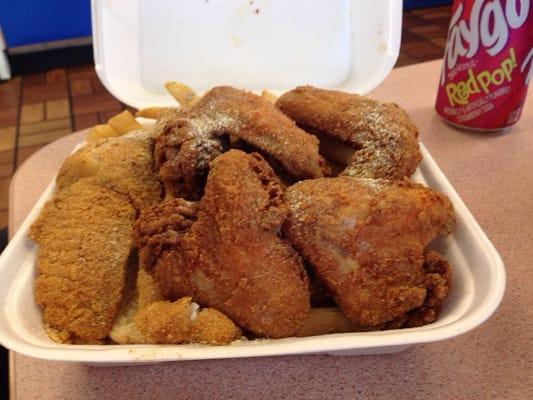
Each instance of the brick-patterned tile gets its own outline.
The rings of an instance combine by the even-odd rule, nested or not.
[[[29,87],[25,86],[23,88],[23,93],[22,100],[24,104],[60,99],[68,97],[68,93],[66,81],[64,82],[57,82],[48,84],[32,86]],[[23,81],[25,82],[25,78]]]
[[[400,53],[400,54],[396,62],[395,67],[400,67],[410,65],[418,62],[418,60],[414,58],[410,57],[403,53]]]
[[[35,145],[31,146],[19,147],[17,151],[17,168],[28,158],[34,153],[43,147],[44,147],[44,143],[40,145]]]
[[[0,109],[8,108],[13,107],[18,107],[20,94],[21,77],[17,77],[12,80],[0,83]]]
[[[443,56],[445,47],[451,7],[449,6],[434,7],[434,8],[411,10],[403,13],[403,21],[402,40],[400,52],[400,56],[396,64],[397,67],[439,58]]]
[[[48,131],[48,132],[37,133],[28,135],[20,136],[18,143],[18,150],[24,147],[28,146],[32,146],[45,144],[51,142],[67,135],[71,133],[71,129],[69,127],[68,129]]]
[[[66,80],[66,70],[63,68],[59,68],[57,69],[53,69],[46,72],[45,77],[45,81],[47,84],[52,83],[56,83],[65,82]]]
[[[408,42],[412,42],[421,40],[425,39],[419,35],[415,33],[410,29],[409,30],[405,29],[402,31],[401,44],[402,45]]]
[[[44,121],[44,117],[45,107],[44,103],[33,103],[31,104],[26,104],[22,106],[21,111],[20,124],[26,124]]]
[[[404,29],[409,29],[409,27],[414,26],[418,26],[428,24],[428,21],[424,19],[419,16],[409,12],[404,12],[402,16],[403,24],[404,25],[402,25]]]
[[[435,59],[440,58],[444,55],[444,49],[428,41],[424,40],[419,40],[421,41],[409,42],[402,44],[402,50],[405,54],[418,60],[423,61]]]
[[[0,163],[4,164],[5,163],[13,163],[14,157],[14,150],[10,150],[8,151],[1,151],[0,154]]]
[[[16,125],[18,121],[18,107],[8,107],[4,108],[0,108],[0,127],[4,127],[9,126]]]
[[[22,137],[35,134],[48,132],[57,130],[61,130],[70,129],[71,123],[70,118],[65,118],[61,119],[51,120],[37,123],[22,125],[19,128],[19,139]]]
[[[46,77],[45,73],[41,72],[37,73],[36,73],[24,75],[23,80],[23,84],[24,88],[26,88],[36,86],[41,86],[45,84],[46,82]]]
[[[79,79],[77,80],[71,80],[70,83],[70,92],[72,97],[83,95],[87,95],[92,94],[94,93],[92,83],[90,79]]]
[[[411,14],[422,16],[423,16],[428,13],[432,13],[445,11],[449,14],[451,11],[451,6],[449,5],[445,5],[441,6],[428,8],[422,8],[411,10],[408,12]]]
[[[440,47],[444,49],[446,46],[447,42],[446,38],[440,37],[434,37],[436,38],[431,38],[430,41]]]
[[[2,178],[11,177],[13,173],[13,163],[11,162],[7,162],[9,163],[0,163],[0,178]]]
[[[74,116],[74,130],[78,131],[84,129],[89,128],[100,123],[99,116],[98,114],[84,114],[82,115]]]
[[[6,209],[8,208],[9,188],[11,177],[3,177],[5,178],[0,178],[0,209]]]
[[[432,11],[427,11],[421,14],[417,14],[422,18],[431,20],[438,19],[446,18],[448,19],[451,17],[450,10],[442,10],[436,9]]]
[[[45,102],[46,116],[46,120],[50,120],[68,117],[70,116],[69,100],[66,97],[65,99],[53,100]]]
[[[0,128],[0,152],[12,151],[15,147],[16,133],[16,126],[10,126],[8,127]]]
[[[78,115],[85,114],[95,113],[107,111],[122,111],[121,103],[108,93],[98,93],[98,94],[78,96],[72,98],[72,106],[74,115]]]
[[[98,77],[96,77],[91,80],[92,81],[92,85],[95,93],[107,93],[107,90]]]
[[[68,68],[68,79],[71,81],[83,79],[90,79],[96,77],[96,73],[94,67],[95,66],[89,65],[88,66],[84,66],[74,67]]]
[[[439,26],[443,29],[447,31],[448,27],[449,28],[450,19],[449,15],[448,17],[443,17],[431,19],[431,23],[433,23]]]
[[[432,38],[447,38],[447,31],[438,25],[426,24],[425,25],[413,26],[408,28],[408,31],[417,34],[419,37],[431,39]]]

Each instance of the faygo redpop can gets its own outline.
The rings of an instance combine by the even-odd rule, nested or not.
[[[485,131],[502,130],[516,123],[519,119],[525,100],[528,85],[533,73],[533,20],[530,0],[455,0],[452,7],[452,14],[436,103],[436,111],[444,119],[451,124],[470,129]]]

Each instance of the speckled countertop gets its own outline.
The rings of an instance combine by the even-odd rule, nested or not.
[[[530,287],[533,276],[533,121],[533,102],[530,94],[520,123],[506,134],[475,134],[454,130],[440,121],[433,109],[441,62],[435,61],[394,70],[381,86],[371,94],[376,98],[396,102],[406,109],[420,128],[421,138],[443,171],[501,254],[508,273],[507,290],[501,305],[494,315],[480,327],[460,337],[442,342],[415,346],[393,355],[337,357],[319,355],[168,363],[147,366],[98,368],[85,365],[43,361],[11,353],[13,399],[153,399],[157,398],[196,399],[228,398],[237,399],[304,399],[362,398],[367,399],[533,399],[533,291]],[[79,133],[51,144],[33,155],[17,172],[12,182],[10,202],[10,234],[15,231],[59,166],[62,160],[81,138]]]

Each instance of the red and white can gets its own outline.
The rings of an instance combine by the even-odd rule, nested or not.
[[[507,128],[518,122],[526,97],[528,84],[533,74],[533,14],[530,0],[454,0],[452,14],[436,103],[436,111],[444,119],[451,124],[470,129],[485,131],[495,131]]]

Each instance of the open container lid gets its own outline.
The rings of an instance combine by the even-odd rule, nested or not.
[[[162,86],[168,81],[178,81],[186,84],[201,93],[216,85],[229,85],[256,91],[266,89],[278,94],[299,85],[306,84],[358,93],[366,93],[381,83],[394,66],[399,52],[401,33],[402,2],[397,0],[340,0],[334,1],[310,0],[92,0],[93,45],[96,71],[107,90],[123,102],[134,107],[176,105],[175,101]]]

